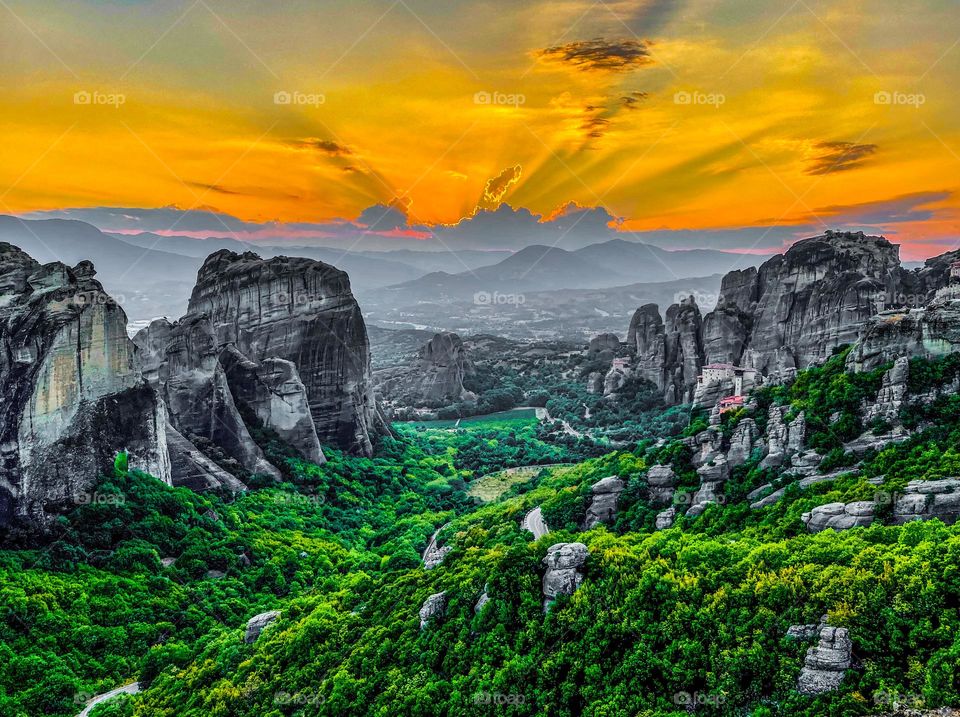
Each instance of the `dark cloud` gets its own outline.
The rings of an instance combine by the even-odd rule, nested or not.
[[[547,60],[559,62],[586,71],[626,72],[653,62],[646,44],[638,40],[620,40],[612,41],[598,38],[586,41],[577,41],[540,50],[536,55]]]
[[[356,221],[358,225],[371,231],[389,231],[407,227],[408,220],[405,206],[397,206],[394,201],[388,205],[380,204],[369,207],[362,212]]]
[[[637,109],[639,104],[648,98],[648,92],[634,91],[626,95],[620,97],[619,100],[624,109],[629,110]]]
[[[184,182],[187,186],[227,196],[246,196],[265,197],[287,199],[301,199],[300,195],[279,191],[273,188],[263,187],[231,187],[220,184],[213,184],[200,182],[188,181]]]
[[[483,193],[477,205],[477,210],[495,210],[500,206],[510,187],[519,181],[523,169],[519,164],[504,170],[496,176],[488,180]]]
[[[912,193],[885,200],[847,205],[833,205],[813,209],[813,216],[829,219],[830,224],[842,224],[846,226],[881,226],[891,224],[926,221],[936,217],[936,211],[928,206],[949,199],[954,193],[948,190]]]
[[[580,129],[584,130],[587,138],[596,139],[601,138],[611,123],[611,120],[604,117],[597,116],[588,118],[581,124]]]
[[[821,175],[851,170],[862,166],[879,148],[874,144],[861,144],[843,141],[822,141],[815,146],[821,154],[814,158],[810,167],[806,170],[806,174]]]
[[[673,18],[687,3],[683,0],[637,0],[625,23],[637,34],[641,34],[645,36],[650,36],[663,30]]]
[[[289,141],[290,145],[299,149],[312,150],[331,156],[350,156],[354,154],[353,150],[347,146],[334,141],[317,138],[306,138]]]

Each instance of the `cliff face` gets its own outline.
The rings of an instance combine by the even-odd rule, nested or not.
[[[466,397],[468,393],[463,384],[464,379],[472,370],[462,339],[455,333],[444,332],[437,334],[421,348],[416,359],[408,366],[395,369],[385,369],[376,373],[377,389],[385,399],[401,403],[407,406],[435,406],[453,403]]]
[[[383,428],[376,409],[370,365],[369,345],[365,325],[345,273],[329,265],[309,259],[278,257],[266,261],[252,253],[238,254],[225,250],[212,254],[203,265],[189,303],[189,313],[208,315],[216,341],[220,347],[231,343],[246,357],[258,363],[275,358],[292,363],[306,391],[309,407],[319,441],[365,455],[372,455],[372,437]]]
[[[922,269],[910,272],[900,267],[898,247],[883,238],[856,233],[831,232],[798,242],[786,252],[767,261],[758,269],[735,270],[724,277],[716,307],[703,318],[692,298],[668,308],[664,322],[656,305],[644,305],[633,315],[628,334],[634,373],[655,383],[669,404],[692,401],[705,406],[733,390],[732,385],[697,385],[697,375],[706,364],[731,364],[758,370],[758,380],[788,378],[795,371],[826,360],[839,345],[857,344],[851,359],[852,367],[869,368],[902,355],[939,355],[960,347],[956,328],[957,311],[943,296],[943,288],[950,282],[950,264],[960,258],[958,251],[928,260]]]
[[[46,527],[56,515],[88,497],[100,474],[111,472],[115,456],[126,449],[131,466],[170,482],[170,468],[165,439],[163,406],[135,367],[132,345],[126,334],[126,315],[96,280],[93,265],[85,261],[73,268],[56,262],[42,266],[14,246],[0,243],[0,470],[0,527]]]
[[[704,360],[701,314],[694,298],[690,297],[669,307],[664,321],[656,304],[648,304],[637,310],[632,319],[628,332],[628,346],[633,355],[633,374],[652,382],[662,391],[668,404],[690,400]]]
[[[742,364],[768,373],[786,368],[803,368],[827,358],[837,346],[853,343],[867,320],[884,307],[888,296],[895,296],[902,287],[904,273],[899,266],[898,247],[881,237],[865,236],[861,233],[829,233],[796,243],[787,252],[764,263],[757,272],[735,272],[725,278],[717,308],[707,316],[704,340],[711,362]]]

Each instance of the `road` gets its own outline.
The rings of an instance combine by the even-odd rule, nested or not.
[[[140,688],[139,683],[135,682],[96,696],[88,702],[86,706],[76,717],[87,717],[93,707],[114,697],[121,694],[136,694]]]
[[[521,528],[529,531],[534,535],[534,539],[537,540],[549,533],[549,529],[543,519],[541,508],[537,507],[526,515],[521,524]]]
[[[447,522],[435,531],[432,536],[428,545],[422,554],[422,559],[425,563],[430,554],[436,549],[436,543],[439,533],[451,523]]]

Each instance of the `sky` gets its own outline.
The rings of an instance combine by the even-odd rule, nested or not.
[[[909,260],[943,253],[960,243],[960,19],[955,0],[572,0],[557,2],[506,0],[249,1],[1,0],[0,10],[0,213],[85,219],[104,229],[376,248],[517,248],[534,242],[573,247],[611,236],[648,241],[669,248],[718,248],[761,253],[828,228],[854,228],[887,235]]]

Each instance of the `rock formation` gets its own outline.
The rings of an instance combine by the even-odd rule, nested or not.
[[[620,342],[619,337],[615,334],[609,333],[605,333],[596,336],[591,339],[588,345],[587,352],[590,355],[603,354],[607,355],[611,358],[620,348]]]
[[[46,529],[58,513],[68,510],[89,494],[101,474],[112,474],[115,455],[126,450],[131,467],[146,471],[169,484],[170,468],[166,445],[163,406],[135,366],[133,347],[126,334],[126,315],[94,278],[96,271],[88,261],[71,268],[58,262],[42,266],[12,244],[0,243],[0,488],[0,529]]]
[[[725,458],[721,454],[714,462],[700,467],[697,472],[701,482],[699,488],[692,498],[691,504],[686,513],[689,517],[697,517],[711,504],[724,502],[724,497],[722,493],[722,486],[730,478],[729,467]]]
[[[372,454],[372,440],[378,432],[387,430],[375,404],[366,327],[345,273],[325,263],[303,258],[275,257],[266,261],[252,253],[237,254],[223,249],[209,256],[202,266],[189,303],[189,313],[209,316],[218,346],[234,345],[244,356],[260,364],[268,359],[281,359],[293,363],[306,390],[310,410],[320,443],[368,456]]]
[[[429,595],[419,610],[420,624],[420,629],[423,630],[433,621],[443,616],[447,603],[447,596],[445,591]]]
[[[846,670],[852,666],[852,644],[847,629],[824,625],[820,628],[818,644],[808,649],[803,667],[798,679],[798,690],[803,694],[814,695],[836,690],[842,681]]]
[[[616,476],[610,476],[599,481],[592,486],[591,491],[592,495],[586,513],[584,524],[584,529],[589,530],[602,523],[611,524],[615,520],[618,500],[625,487],[625,483]]]
[[[657,514],[655,521],[655,528],[658,530],[666,529],[672,527],[676,516],[676,510],[673,506]]]
[[[485,606],[490,600],[489,591],[489,584],[486,584],[483,591],[474,607],[475,614],[479,615]]]
[[[871,421],[880,420],[893,424],[900,422],[899,414],[908,390],[909,370],[909,358],[905,356],[897,359],[892,367],[884,374],[882,384],[874,403],[868,406],[864,414],[864,422],[868,425]]]
[[[674,470],[671,465],[654,465],[647,471],[646,480],[648,487],[648,502],[653,506],[666,506],[671,504],[677,480]]]
[[[767,436],[767,444],[766,455],[760,465],[762,468],[779,467],[793,455],[802,449],[805,440],[806,428],[805,416],[803,412],[794,417],[788,425],[785,420],[790,410],[788,406],[771,406],[768,413]]]
[[[755,443],[759,437],[759,430],[753,418],[743,418],[736,425],[731,436],[729,449],[727,453],[727,463],[731,469],[743,464],[748,460],[754,448]]]
[[[247,622],[244,641],[248,644],[255,643],[265,628],[267,627],[279,617],[280,611],[269,611],[255,616]]]
[[[870,370],[900,357],[918,356],[931,358],[945,355],[960,350],[960,302],[935,299],[932,303],[921,309],[887,311],[872,318],[864,327],[848,358],[848,369],[855,371]]]
[[[704,341],[710,345],[710,361],[745,365],[767,374],[780,366],[803,368],[828,358],[835,347],[855,342],[862,326],[885,305],[887,295],[895,295],[902,282],[898,247],[881,237],[865,236],[861,233],[829,233],[798,242],[785,253],[766,261],[754,275],[750,270],[725,278],[717,311],[705,321],[711,332]]]
[[[463,381],[473,370],[466,353],[462,339],[455,333],[438,333],[422,348],[410,366],[385,369],[376,372],[375,377],[378,391],[385,400],[408,406],[441,406],[476,397],[464,388]]]
[[[557,543],[550,547],[543,562],[548,567],[543,577],[542,586],[544,598],[544,612],[548,611],[551,604],[559,595],[571,595],[582,585],[583,575],[578,571],[585,563],[589,555],[587,547],[581,543]]]
[[[832,503],[816,507],[810,512],[802,514],[801,519],[809,531],[815,533],[831,528],[838,531],[852,528],[869,526],[873,521],[875,517],[876,504],[872,501],[859,501],[850,503]]]
[[[894,502],[893,523],[900,524],[916,520],[938,519],[947,524],[955,524],[960,517],[960,478],[949,478],[938,480],[925,481],[915,480],[910,482],[902,494]]]
[[[139,359],[144,372],[166,404],[171,425],[184,438],[195,443],[197,438],[203,438],[220,448],[242,468],[252,474],[261,474],[279,478],[279,471],[267,462],[261,450],[253,440],[237,408],[219,357],[219,350],[208,316],[194,313],[175,323],[162,319],[153,322],[135,336]],[[186,483],[179,474],[173,477],[179,486]]]
[[[221,352],[219,359],[224,368],[228,384],[238,403],[252,411],[259,423],[275,432],[278,436],[296,449],[308,460],[321,465],[325,460],[311,415],[308,395],[296,367],[291,361],[277,358],[268,358],[259,363],[244,356],[231,344]]]
[[[796,371],[828,359],[836,347],[854,343],[864,334],[850,360],[855,369],[871,368],[902,355],[939,355],[960,348],[960,305],[955,305],[942,293],[949,280],[949,265],[960,253],[947,254],[928,261],[923,270],[911,272],[900,267],[898,247],[884,239],[857,232],[830,232],[798,242],[786,252],[767,261],[760,268],[732,271],[723,278],[716,307],[701,319],[696,303],[689,299],[667,309],[665,320],[654,303],[639,307],[631,321],[626,345],[634,356],[634,372],[658,385],[668,403],[686,402],[695,397],[698,405],[711,405],[730,392],[730,387],[698,385],[696,377],[704,364],[731,364],[759,371],[758,381],[783,381]]]

